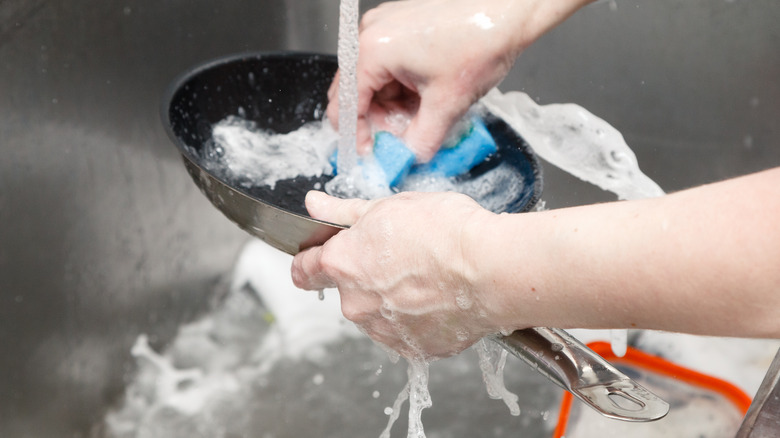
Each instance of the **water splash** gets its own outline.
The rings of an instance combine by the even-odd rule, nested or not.
[[[583,180],[616,194],[621,201],[661,196],[665,192],[640,170],[636,157],[618,130],[580,106],[572,103],[560,104],[538,105],[527,94],[520,92],[502,93],[494,88],[480,102],[495,115],[501,118],[522,136],[540,157],[567,172]]]
[[[507,351],[496,344],[486,339],[482,339],[473,346],[479,356],[479,362],[488,394],[491,398],[502,400],[509,409],[511,415],[516,416],[520,415],[521,410],[518,404],[518,396],[507,389],[504,383],[504,369],[507,357]]]

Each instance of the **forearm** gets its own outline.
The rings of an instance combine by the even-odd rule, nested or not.
[[[749,336],[780,336],[780,172],[779,168],[749,176],[688,190],[660,198],[640,201],[620,202],[526,214],[490,216],[476,231],[474,226],[469,232],[477,235],[471,271],[478,293],[484,296],[484,303],[503,329],[532,325],[592,328],[645,328],[718,335]]]
[[[517,26],[512,41],[515,56],[519,55],[523,50],[548,31],[564,21],[584,6],[596,0],[547,0],[525,1],[512,0],[508,5],[508,13]]]

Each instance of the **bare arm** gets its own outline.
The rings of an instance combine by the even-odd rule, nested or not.
[[[780,337],[780,167],[763,172],[648,200],[612,203],[550,211],[536,214],[493,216],[470,228],[471,271],[476,289],[492,296],[491,303],[497,321],[518,328],[526,325],[595,328],[649,328],[700,334],[755,337]]]
[[[406,193],[376,201],[340,200],[317,193],[307,198],[307,206],[315,218],[352,225],[321,246],[298,254],[291,270],[297,286],[310,289],[338,286],[345,316],[364,328],[371,337],[409,355],[444,356],[456,353],[487,334],[532,326],[596,328],[647,328],[703,334],[754,337],[780,337],[780,168],[647,200],[617,202],[535,213],[496,215],[484,210],[463,195]]]

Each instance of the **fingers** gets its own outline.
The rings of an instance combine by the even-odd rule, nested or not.
[[[373,202],[360,199],[342,199],[331,196],[323,192],[311,190],[307,194],[305,200],[305,204],[310,215],[316,219],[336,224],[347,226],[351,226],[355,224],[359,218],[365,214]]]
[[[372,202],[358,199],[339,199],[317,191],[311,191],[307,194],[305,203],[310,214],[313,218],[347,226],[351,226],[362,216],[367,212]],[[317,290],[339,286],[334,278],[328,274],[327,261],[324,257],[325,248],[321,246],[308,249],[297,254],[293,260],[291,271],[293,282],[299,288],[309,290]]]
[[[450,129],[466,113],[471,102],[466,102],[467,99],[459,99],[451,97],[441,98],[436,90],[425,90],[421,98],[419,110],[411,122],[404,135],[404,139],[407,145],[415,154],[420,162],[427,162],[434,156],[446,139]]]
[[[322,247],[314,247],[299,253],[294,257],[291,269],[291,274],[294,285],[300,289],[309,290],[323,290],[321,289],[336,287],[336,283],[328,276],[324,272],[321,261],[322,259]]]
[[[339,107],[338,103],[339,83],[339,71],[337,71],[330,86],[327,94],[328,98],[328,104],[326,110],[326,115],[331,124],[335,130],[338,130],[338,117]]]
[[[367,115],[359,115],[358,118],[356,128],[356,148],[358,155],[365,156],[369,155],[373,150],[373,135],[371,125]]]
[[[366,72],[362,74],[358,69],[358,102],[356,110],[357,115],[356,134],[356,148],[358,154],[364,156],[370,154],[373,148],[373,135],[371,121],[371,104],[374,99],[375,94],[384,89],[387,84],[392,82],[392,77],[386,74],[376,75]],[[339,83],[340,71],[337,72],[328,90],[328,97],[329,101],[326,110],[326,115],[334,129],[339,130],[339,113],[340,109],[339,102]]]
[[[375,294],[363,291],[340,289],[343,316],[363,329],[372,339],[401,352],[403,345],[397,333],[397,327],[377,310],[382,306],[382,298]],[[291,271],[293,282],[296,287],[306,290],[320,290],[338,286],[326,273],[323,262],[323,247],[317,247],[298,253],[293,260]]]

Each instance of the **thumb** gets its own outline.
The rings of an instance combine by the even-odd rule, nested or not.
[[[436,154],[446,139],[450,130],[460,118],[464,116],[470,104],[461,105],[459,101],[450,97],[439,97],[439,93],[429,90],[421,96],[420,107],[404,134],[404,139],[409,147],[415,154],[419,162],[427,162]]]
[[[333,197],[323,192],[311,190],[307,194],[305,200],[305,204],[309,213],[312,218],[344,226],[352,226],[361,217],[367,212],[373,202],[360,199],[344,199]]]

